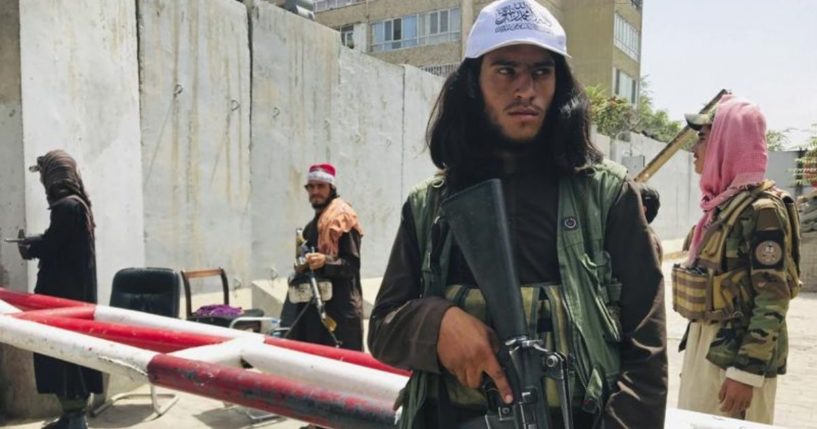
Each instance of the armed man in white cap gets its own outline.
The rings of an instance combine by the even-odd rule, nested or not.
[[[663,278],[640,201],[638,186],[626,179],[626,169],[605,159],[589,138],[589,101],[568,67],[565,32],[547,8],[532,0],[498,0],[484,7],[469,33],[464,60],[443,86],[426,133],[431,159],[441,173],[414,187],[402,209],[402,219],[370,321],[368,343],[372,354],[383,362],[413,371],[400,399],[400,428],[570,427],[583,428],[663,428],[666,403],[667,373]],[[491,311],[479,287],[483,277],[476,276],[463,255],[474,250],[454,239],[440,207],[447,197],[490,179],[500,179],[512,259],[519,282],[528,337],[540,340],[548,352],[565,356],[566,370],[548,373],[533,396],[528,389],[523,396],[506,361],[496,334],[496,321],[506,315]],[[550,416],[541,421],[520,423],[520,410],[533,403],[543,403]]]

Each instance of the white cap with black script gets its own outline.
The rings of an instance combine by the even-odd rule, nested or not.
[[[569,57],[566,47],[566,36],[563,28],[550,12],[542,5],[533,0],[498,0],[483,8],[473,26],[469,35],[466,47],[465,58],[477,58],[489,52],[503,47],[520,44],[528,44],[538,46],[558,54]]]

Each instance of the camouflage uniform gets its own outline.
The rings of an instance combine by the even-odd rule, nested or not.
[[[678,407],[713,414],[721,414],[718,393],[725,377],[756,387],[752,405],[745,415],[730,416],[768,423],[772,422],[774,401],[775,377],[786,372],[788,341],[785,317],[790,301],[799,290],[799,234],[796,210],[787,210],[786,203],[793,203],[786,194],[774,187],[754,196],[740,212],[732,228],[728,231],[722,249],[714,249],[721,261],[715,265],[707,261],[707,247],[712,255],[714,234],[704,236],[700,257],[692,271],[722,274],[721,296],[726,308],[720,320],[692,319],[679,348],[686,349]],[[712,223],[713,227],[727,221],[728,213],[717,212]],[[729,205],[728,201],[715,210],[723,210]]]

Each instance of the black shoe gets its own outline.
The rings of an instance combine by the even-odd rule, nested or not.
[[[57,420],[42,427],[42,429],[87,429],[87,424],[84,410],[64,414]]]
[[[86,418],[86,415],[84,411],[80,411],[78,412],[74,412],[67,414],[67,424],[64,429],[88,429]]]
[[[42,429],[63,429],[67,427],[68,416],[64,413],[59,419],[51,422],[42,426]]]

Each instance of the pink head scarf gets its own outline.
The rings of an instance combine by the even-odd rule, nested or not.
[[[728,95],[723,97],[717,108],[712,128],[708,138],[703,169],[700,180],[700,188],[703,194],[700,206],[705,213],[695,228],[686,265],[693,265],[698,255],[704,231],[712,222],[714,209],[747,187],[758,184],[764,180],[768,158],[765,139],[766,127],[765,119],[758,106],[744,99]]]

